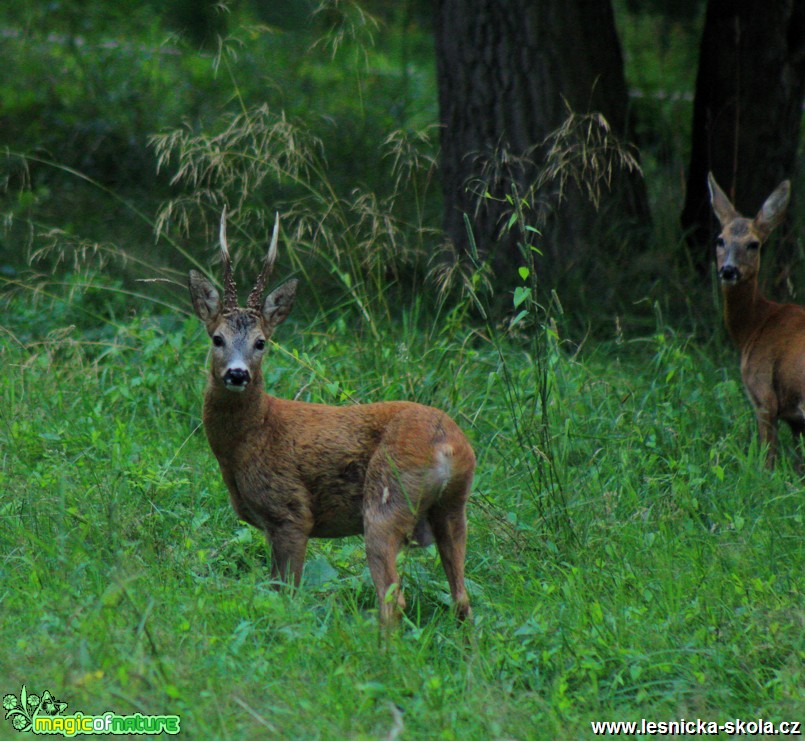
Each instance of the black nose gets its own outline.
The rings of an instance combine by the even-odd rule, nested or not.
[[[236,368],[227,370],[224,376],[224,381],[227,385],[240,387],[248,384],[250,378],[248,370],[244,369]]]
[[[724,265],[719,271],[719,276],[722,281],[729,282],[733,282],[737,281],[740,277],[740,273],[739,269],[735,266],[729,265]]]

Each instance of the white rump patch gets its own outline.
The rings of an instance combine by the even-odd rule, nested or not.
[[[434,474],[445,483],[451,478],[453,471],[452,459],[454,450],[450,444],[443,444],[436,452],[434,458]]]

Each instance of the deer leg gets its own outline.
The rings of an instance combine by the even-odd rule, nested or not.
[[[805,462],[803,459],[803,445],[805,442],[805,420],[801,419],[795,420],[787,420],[793,435],[795,447],[796,463],[796,470],[801,475],[805,473]]]
[[[463,500],[450,508],[436,507],[429,512],[429,520],[449,585],[456,615],[460,621],[471,619],[471,610],[468,596],[466,592],[464,578],[464,569],[466,549],[466,515]]]
[[[371,460],[367,471],[364,489],[364,531],[367,560],[379,601],[379,617],[381,625],[388,626],[397,622],[406,607],[396,563],[397,557],[403,543],[409,539],[414,531],[419,515],[409,495],[410,486],[404,485],[398,472],[394,471],[392,463],[386,458],[384,453],[379,453]]]
[[[776,417],[774,413],[765,408],[759,408],[756,413],[758,428],[759,441],[762,446],[766,445],[766,468],[773,469],[774,467],[778,443],[778,434]]]
[[[378,598],[380,625],[391,626],[398,622],[406,606],[396,564],[396,560],[403,541],[402,534],[394,524],[369,518],[365,523],[365,536],[367,560]]]
[[[285,525],[274,529],[267,533],[267,537],[271,545],[272,555],[271,564],[271,573],[272,579],[282,583],[291,583],[298,588],[300,584],[305,557],[308,535],[296,526]]]

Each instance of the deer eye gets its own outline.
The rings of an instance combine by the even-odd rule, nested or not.
[[[753,242],[749,242],[746,246],[746,249],[752,251],[759,249],[760,245],[761,244],[757,241],[751,241]]]
[[[223,347],[225,343],[224,338],[220,335],[214,335],[212,339],[213,345],[216,347]]]
[[[722,248],[725,246],[725,242],[722,236],[717,237],[717,238],[715,243],[717,248]]]
[[[264,339],[257,339],[255,343],[255,349],[259,351],[262,351],[265,347],[266,343]]]

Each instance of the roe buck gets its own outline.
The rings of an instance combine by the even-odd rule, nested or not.
[[[774,228],[782,221],[790,196],[790,181],[783,181],[766,200],[754,219],[741,217],[710,172],[708,178],[712,206],[722,228],[716,242],[717,269],[723,295],[725,324],[731,337],[741,354],[741,373],[744,386],[755,411],[760,442],[767,445],[766,462],[768,468],[773,468],[777,447],[777,423],[782,419],[790,426],[799,448],[805,428],[805,307],[769,301],[761,295],[758,286],[760,248]]]
[[[266,346],[275,328],[289,315],[299,282],[293,279],[261,298],[277,255],[278,217],[263,268],[244,308],[239,308],[226,237],[226,211],[220,225],[224,299],[201,273],[190,270],[189,285],[193,306],[212,340],[212,360],[203,404],[203,423],[210,446],[217,459],[237,516],[265,532],[272,550],[272,576],[277,580],[300,582],[308,539],[364,534],[367,559],[379,603],[380,623],[394,623],[405,606],[395,561],[403,543],[413,540],[424,546],[435,539],[459,620],[469,619],[471,612],[464,581],[466,506],[476,465],[473,449],[455,422],[444,411],[410,402],[383,402],[339,407],[277,398],[264,393],[261,364]]]

